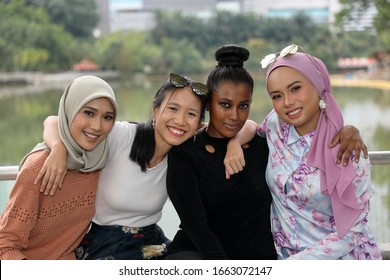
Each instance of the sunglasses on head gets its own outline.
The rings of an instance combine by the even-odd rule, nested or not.
[[[169,76],[169,82],[177,88],[183,88],[187,86],[189,84],[193,92],[199,96],[207,96],[209,89],[205,84],[197,82],[195,82],[188,78],[174,73],[170,73]]]
[[[279,57],[285,58],[293,55],[297,53],[299,49],[301,49],[306,53],[302,47],[298,45],[294,44],[292,44],[282,49],[280,52],[272,54],[269,54],[263,58],[260,62],[261,68],[264,69],[270,66],[272,63],[276,61],[277,57],[281,56]]]

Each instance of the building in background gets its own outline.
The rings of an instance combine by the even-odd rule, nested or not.
[[[194,1],[188,0],[143,0],[143,8],[146,10],[152,11],[156,9],[161,9],[173,11],[183,11],[183,12],[196,14],[209,13],[214,10],[218,1],[216,0],[198,0]]]
[[[282,17],[286,18],[291,17],[301,12],[312,18],[315,22],[327,24],[335,23],[335,15],[340,9],[340,5],[338,0],[315,0],[311,1],[303,0],[241,0],[199,0],[195,1],[191,0],[96,0],[100,10],[102,22],[99,26],[100,33],[103,34],[120,30],[148,30],[154,27],[154,11],[158,9],[173,11],[178,11],[208,19],[215,11],[224,10],[240,13],[251,12],[268,17]],[[349,30],[362,30],[371,26],[373,17],[377,13],[374,6],[365,16],[363,20],[345,23]]]
[[[286,18],[291,17],[295,15],[300,12],[305,14],[310,17],[316,22],[321,23],[333,23],[335,18],[335,14],[340,10],[340,5],[338,0],[316,0],[312,1],[302,0],[296,0],[292,1],[286,0],[274,0],[270,1],[264,0],[244,0],[244,12],[252,11],[258,14],[268,17],[281,17]]]
[[[95,30],[94,33],[95,37],[98,37],[105,34],[110,33],[110,23],[109,25],[110,18],[110,14],[109,10],[110,0],[96,0],[97,12],[99,15],[100,19],[98,25]]]

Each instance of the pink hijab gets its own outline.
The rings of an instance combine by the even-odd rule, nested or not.
[[[273,70],[278,67],[283,66],[294,68],[305,76],[313,84],[320,96],[326,103],[326,109],[322,111],[316,128],[311,146],[308,152],[308,163],[320,170],[321,178],[321,192],[328,195],[331,200],[334,218],[339,237],[342,238],[350,229],[354,224],[361,212],[358,205],[355,193],[354,187],[351,183],[355,176],[355,168],[351,163],[346,167],[336,164],[336,157],[339,145],[331,149],[328,146],[333,138],[340,129],[344,126],[341,112],[331,92],[331,86],[329,74],[323,62],[317,58],[305,53],[297,53],[288,57],[278,57],[275,62],[271,64],[267,72],[266,81]]]

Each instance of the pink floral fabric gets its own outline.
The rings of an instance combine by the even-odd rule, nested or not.
[[[381,259],[380,250],[367,223],[367,218],[370,207],[370,198],[375,194],[370,177],[370,164],[368,159],[360,158],[359,163],[349,163],[354,165],[356,175],[353,182],[359,207],[363,211],[350,230],[341,239],[337,234],[330,197],[320,192],[320,173],[318,169],[309,165],[307,161],[307,153],[312,142],[314,131],[300,137],[294,127],[279,121],[276,111],[272,111],[266,118],[259,128],[258,133],[266,136],[270,152],[266,175],[267,181],[273,197],[273,202],[271,208],[271,222],[275,245],[279,259]]]

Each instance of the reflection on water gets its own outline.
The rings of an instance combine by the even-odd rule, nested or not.
[[[14,95],[8,94],[2,98],[0,86],[0,165],[18,165],[20,159],[38,143],[42,140],[42,123],[47,115],[57,114],[57,107],[63,89],[23,95]],[[359,128],[362,136],[370,150],[390,150],[390,109],[390,91],[383,91],[375,89],[341,88],[334,88],[334,94],[344,115],[345,124],[352,124]],[[164,76],[157,81],[132,81],[124,83],[111,83],[116,93],[119,106],[119,119],[124,120],[140,121],[146,119],[149,115],[151,101],[159,87],[159,83],[165,80]],[[388,166],[372,166],[372,180],[377,194],[372,201],[369,222],[379,242],[390,242],[390,165]],[[261,82],[257,81],[251,109],[251,119],[261,122],[272,106]],[[169,202],[160,225],[167,231],[167,235],[172,238],[176,230],[178,223],[177,215]],[[0,182],[0,212],[4,207],[12,182]]]

